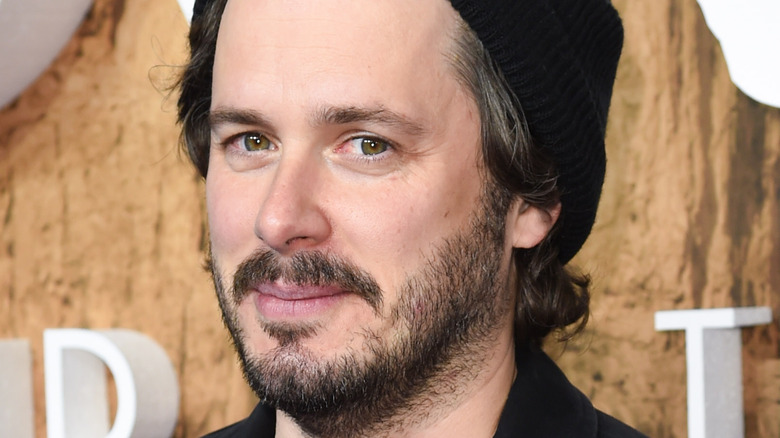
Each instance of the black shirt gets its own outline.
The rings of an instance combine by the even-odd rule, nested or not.
[[[643,434],[600,411],[596,410],[586,396],[571,384],[553,361],[540,349],[534,346],[518,346],[516,353],[517,374],[502,412],[494,438],[647,438]],[[275,410],[259,403],[249,417],[237,423],[207,435],[206,438],[273,438],[275,434]]]

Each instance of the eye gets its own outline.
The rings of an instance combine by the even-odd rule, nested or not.
[[[386,141],[376,138],[362,137],[358,137],[351,140],[350,141],[357,151],[364,155],[370,156],[382,154],[391,148],[390,144]]]
[[[274,145],[266,136],[261,134],[255,133],[249,133],[241,136],[238,142],[240,147],[241,147],[247,151],[260,151],[272,149]]]

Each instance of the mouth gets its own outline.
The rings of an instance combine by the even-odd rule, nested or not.
[[[348,295],[348,292],[340,288],[332,286],[320,286],[288,284],[279,282],[263,283],[255,286],[250,294],[259,313],[265,318],[271,321],[285,321],[315,318],[329,311]]]

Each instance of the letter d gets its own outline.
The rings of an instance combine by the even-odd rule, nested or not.
[[[179,391],[175,372],[164,350],[149,338],[137,332],[116,329],[95,331],[80,329],[53,329],[44,331],[44,356],[47,424],[48,438],[139,438],[170,437],[176,424],[178,412]],[[112,373],[116,384],[117,410],[114,424],[109,432],[109,413],[106,388],[106,376],[104,363]]]

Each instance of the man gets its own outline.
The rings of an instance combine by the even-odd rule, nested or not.
[[[603,138],[612,86],[623,33],[617,14],[606,0],[197,0],[190,32],[191,60],[181,79],[180,118],[189,155],[205,180],[211,244],[211,267],[224,320],[233,338],[248,380],[261,402],[248,419],[210,435],[216,437],[591,437],[642,436],[637,432],[595,409],[538,347],[549,333],[580,330],[588,314],[588,280],[564,267],[586,239],[594,220],[605,167]]]

